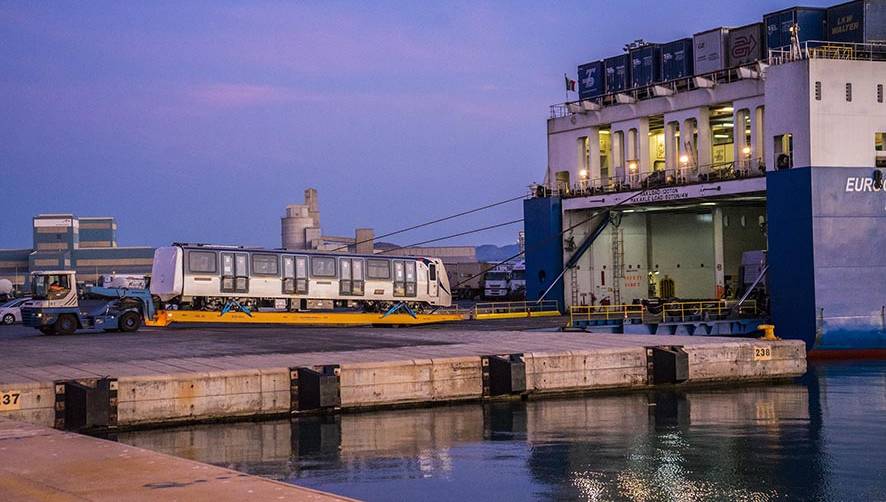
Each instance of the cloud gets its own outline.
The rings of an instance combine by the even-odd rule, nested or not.
[[[328,101],[330,97],[319,93],[306,92],[289,87],[282,86],[242,83],[214,83],[196,85],[189,88],[187,94],[196,102],[216,107],[246,107],[270,105],[297,102],[317,102]]]

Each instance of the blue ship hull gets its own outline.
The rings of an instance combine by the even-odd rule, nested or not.
[[[876,168],[806,167],[768,173],[767,179],[767,199],[770,275],[769,280],[773,317],[779,336],[804,340],[812,352],[857,351],[861,353],[886,352],[886,191],[875,179]]]

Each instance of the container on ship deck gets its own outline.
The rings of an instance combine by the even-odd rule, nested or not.
[[[762,22],[758,22],[736,28],[731,28],[728,33],[727,54],[727,63],[728,67],[732,67],[749,64],[756,62],[763,58],[765,46],[764,25]]]
[[[701,75],[718,71],[723,69],[726,64],[726,57],[727,37],[729,29],[725,27],[721,27],[710,30],[694,34],[693,39],[693,66],[695,75]]]
[[[630,55],[627,53],[620,55],[604,59],[605,79],[605,88],[607,93],[618,92],[627,89],[630,82]]]
[[[630,87],[634,88],[647,86],[661,81],[661,46],[658,44],[649,44],[644,46],[632,49],[630,52],[631,68],[630,75]]]
[[[663,44],[661,47],[661,81],[668,81],[691,76],[693,75],[693,41],[690,37]]]
[[[859,0],[834,6],[827,9],[827,40],[834,42],[861,43],[886,43],[886,0]]]
[[[827,19],[827,10],[823,8],[801,7],[795,7],[763,15],[766,28],[766,45],[768,49],[782,49],[789,48],[791,43],[791,26],[796,23],[799,27],[798,39],[802,42],[810,40],[822,41],[827,39],[826,23]]]
[[[579,99],[590,99],[601,95],[605,93],[605,80],[604,65],[602,60],[583,64],[578,66],[578,77]]]

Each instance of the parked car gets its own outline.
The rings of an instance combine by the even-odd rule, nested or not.
[[[20,298],[11,300],[1,305],[0,306],[0,322],[4,325],[10,325],[16,322],[21,322],[22,318],[20,309],[22,305],[31,300],[30,296],[25,298]]]

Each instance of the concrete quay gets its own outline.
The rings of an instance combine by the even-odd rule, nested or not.
[[[0,490],[3,500],[29,501],[109,501],[124,500],[139,501],[176,500],[201,501],[252,500],[345,501],[350,499],[230,470],[124,444],[0,418]]]
[[[40,425],[75,430],[92,427],[126,428],[206,421],[281,416],[308,411],[336,411],[493,398],[643,388],[661,384],[701,384],[782,379],[801,375],[806,371],[805,348],[802,342],[728,338],[574,333],[563,332],[471,330],[468,325],[458,329],[233,328],[218,328],[145,330],[133,335],[101,333],[62,337],[0,331],[0,340],[8,355],[0,375],[0,392],[16,396],[16,406],[0,407],[0,416]]]

